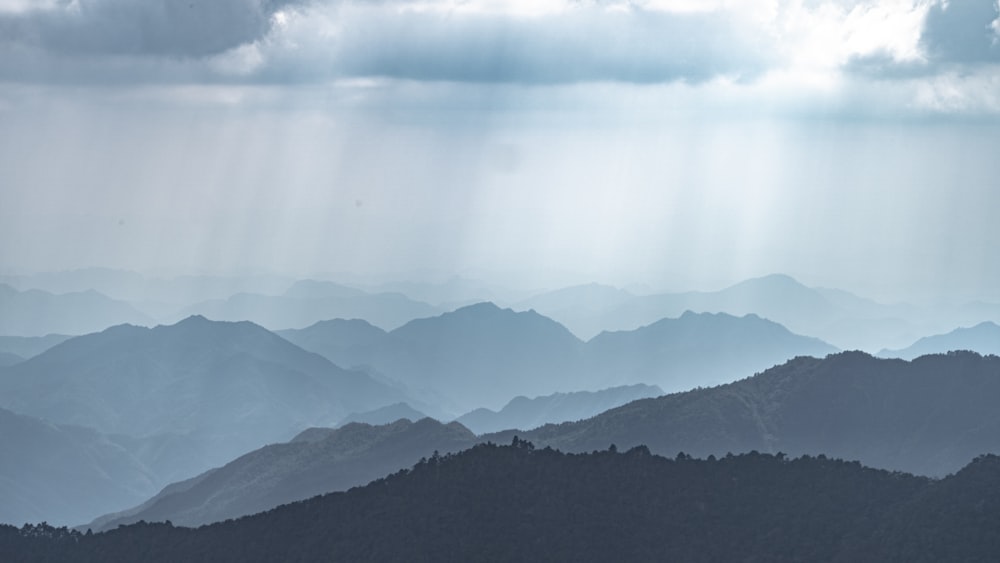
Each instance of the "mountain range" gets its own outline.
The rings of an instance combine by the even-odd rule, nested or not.
[[[620,448],[642,447],[663,455],[673,455],[680,451],[702,457],[754,452],[820,455],[860,461],[879,468],[939,477],[955,472],[981,453],[1000,453],[1000,416],[994,406],[1000,395],[1000,359],[966,352],[920,358],[912,362],[878,359],[859,352],[835,354],[824,359],[798,358],[736,383],[648,399],[640,399],[582,421],[547,425],[530,431],[514,430],[476,436],[462,430],[463,439],[450,443],[457,449],[462,443],[509,442],[516,436],[567,452],[590,452],[616,443]],[[303,498],[301,494],[280,495],[271,483],[301,481],[301,465],[329,467],[324,485],[334,486],[349,458],[351,485],[367,482],[407,466],[385,452],[374,458],[371,453],[382,447],[384,438],[410,426],[409,421],[398,421],[388,426],[350,425],[341,429],[311,428],[295,439],[315,446],[270,446],[242,457],[200,489],[174,484],[149,502],[126,513],[99,518],[92,527],[106,529],[113,522],[166,520],[201,524],[232,506],[252,506],[261,510]],[[407,447],[411,458],[454,449],[434,445],[432,437],[460,428],[455,422],[448,426],[426,419],[416,423],[426,429],[427,440],[412,440]],[[270,507],[258,502],[266,496]],[[359,452],[345,457],[343,451]]]
[[[750,315],[740,318],[724,314],[686,314],[631,331],[601,334],[585,344],[560,324],[533,311],[518,312],[482,302],[431,318],[418,319],[387,333],[358,320],[322,322],[300,330],[278,331],[281,336],[304,348],[323,355],[338,365],[364,368],[405,385],[427,402],[459,414],[481,407],[497,410],[515,396],[598,389],[639,383],[656,384],[667,392],[730,381],[802,354],[824,355],[837,350],[822,341],[793,334],[775,323]]]
[[[251,516],[194,529],[141,522],[102,533],[88,534],[48,526],[0,527],[0,556],[6,561],[240,561],[660,561],[961,562],[994,560],[1000,537],[997,506],[1000,501],[1000,457],[980,456],[954,475],[938,481],[896,472],[880,471],[823,456],[795,458],[755,453],[699,460],[680,452],[674,460],[654,455],[641,446],[620,453],[612,443],[607,450],[575,455],[534,448],[530,442],[514,439],[509,447],[483,444],[457,454],[433,456],[405,470],[350,491],[318,496]]]
[[[755,314],[781,324],[796,333],[814,336],[843,349],[859,349],[873,352],[886,348],[902,347],[925,335],[969,323],[1000,319],[1000,307],[987,303],[970,303],[959,306],[947,305],[916,305],[904,303],[885,304],[857,296],[842,290],[808,287],[786,275],[776,274],[747,280],[717,291],[696,291],[637,295],[614,287],[593,284],[560,289],[536,295],[511,305],[516,310],[533,309],[563,324],[581,338],[589,339],[603,331],[630,330],[653,323],[663,318],[676,317],[689,310],[696,312],[722,312],[738,316]]]

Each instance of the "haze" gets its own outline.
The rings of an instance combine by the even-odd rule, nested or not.
[[[448,1],[78,0],[39,2],[0,0],[0,273],[13,274],[102,266],[162,275],[265,272],[297,277],[346,272],[375,279],[440,279],[456,273],[529,289],[594,281],[666,289],[714,289],[751,277],[782,271],[812,286],[839,287],[883,300],[1000,299],[1000,268],[992,250],[1000,235],[997,149],[1000,145],[1000,21],[995,0],[791,1]]]

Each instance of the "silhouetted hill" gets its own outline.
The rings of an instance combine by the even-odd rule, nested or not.
[[[546,426],[520,434],[539,444],[570,451],[588,451],[613,442],[624,448],[645,444],[655,453],[686,452],[701,456],[750,451],[822,454],[861,461],[872,466],[937,476],[953,472],[979,454],[1000,451],[1000,358],[967,352],[925,356],[911,361],[879,359],[860,352],[845,352],[818,359],[803,356],[735,383],[656,398],[639,400],[583,421]],[[499,441],[510,440],[510,433],[484,437]]]
[[[727,314],[693,313],[689,311],[675,319],[662,319],[652,324],[632,331],[603,332],[586,344],[586,363],[591,369],[603,374],[616,383],[654,382],[670,392],[732,381],[783,362],[797,355],[824,356],[838,350],[823,341],[794,334],[781,325],[751,314],[738,318]]]
[[[337,429],[311,429],[288,443],[270,445],[244,455],[227,464],[188,481],[171,485],[161,493],[136,508],[99,518],[90,525],[95,529],[111,529],[126,523],[169,520],[178,525],[195,526],[251,514],[327,492],[346,490],[414,464],[422,457],[465,449],[475,443],[475,435],[458,423],[443,424],[427,417],[416,422],[404,419],[382,426],[353,423]]]
[[[307,280],[297,282],[282,295],[264,295],[248,293],[238,293],[224,300],[211,300],[193,305],[184,310],[184,314],[200,314],[216,320],[235,321],[248,320],[271,329],[284,329],[310,326],[324,319],[341,318],[360,318],[380,327],[395,328],[413,319],[437,314],[440,310],[426,303],[415,301],[400,293],[385,293],[373,294],[334,283]]]
[[[898,350],[883,350],[878,354],[882,357],[895,357],[909,360],[927,354],[943,353],[954,350],[969,350],[984,354],[1000,355],[1000,326],[992,322],[984,322],[972,327],[956,329],[948,333],[922,338],[906,348]]]
[[[68,334],[82,334],[102,330],[110,326],[125,323],[144,325],[153,324],[153,320],[127,303],[114,300],[93,290],[74,293],[54,294],[39,290],[19,291],[8,285],[0,284],[0,335],[21,336],[40,336],[57,333]]]
[[[58,525],[77,524],[89,520],[93,515],[131,505],[147,497],[156,490],[154,479],[131,453],[108,437],[92,430],[80,427],[55,425],[41,420],[0,409],[0,522],[20,524],[45,520]]]
[[[144,440],[139,456],[164,479],[171,480],[191,476],[269,442],[284,440],[306,427],[332,424],[348,413],[367,410],[406,399],[402,393],[358,372],[348,372],[250,322],[224,323],[193,317],[176,324],[149,329],[125,325],[66,341],[25,362],[6,368],[0,375],[0,406],[62,424],[75,424]]]
[[[754,453],[702,461],[679,454],[675,460],[652,455],[644,448],[571,455],[516,442],[511,446],[480,445],[458,454],[435,457],[361,488],[312,498],[249,517],[195,529],[140,523],[91,536],[47,527],[0,528],[0,556],[9,561],[357,561],[716,561],[985,561],[994,559],[1000,536],[995,506],[965,503],[979,492],[987,502],[995,496],[1000,470],[992,458],[972,464],[968,470],[938,482],[901,473],[891,473],[825,457],[793,459]],[[957,522],[946,518],[951,513],[965,517]],[[908,525],[894,525],[902,517]]]
[[[751,315],[739,319],[729,315],[687,314],[678,319],[667,319],[633,331],[603,334],[584,344],[558,323],[533,311],[519,313],[484,302],[431,318],[418,319],[386,334],[361,321],[329,321],[296,331],[283,331],[281,335],[309,350],[322,354],[338,365],[363,367],[402,383],[422,396],[424,401],[459,414],[477,408],[500,409],[511,397],[605,388],[610,386],[640,383],[655,384],[667,390],[678,390],[736,379],[799,355],[828,353],[836,350],[822,341],[792,334],[778,325]]]
[[[516,428],[529,429],[548,423],[554,423],[584,419],[637,399],[658,396],[664,394],[659,387],[640,384],[610,388],[594,392],[584,391],[555,394],[532,398],[520,396],[516,397],[506,404],[499,412],[481,408],[467,413],[455,420],[478,434]]]

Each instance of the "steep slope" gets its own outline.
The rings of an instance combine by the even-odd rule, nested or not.
[[[344,371],[318,355],[307,352],[250,322],[224,323],[193,317],[176,324],[149,329],[125,325],[69,340],[29,360],[5,369],[0,378],[0,406],[58,423],[82,425],[106,432],[147,439],[142,458],[165,478],[174,479],[190,476],[269,442],[287,439],[305,427],[334,423],[350,412],[369,410],[406,399],[401,393],[359,372]],[[154,437],[160,440],[160,447],[148,447]]]
[[[545,424],[584,419],[637,399],[658,396],[664,394],[659,387],[640,384],[610,388],[594,392],[584,391],[553,394],[529,399],[522,396],[516,397],[509,402],[499,411],[480,408],[459,417],[455,420],[478,434],[516,428],[523,429],[531,429]]]
[[[585,356],[590,369],[602,374],[602,379],[619,384],[644,382],[657,384],[667,391],[678,391],[732,381],[772,366],[798,355],[824,356],[838,350],[820,340],[794,334],[778,324],[750,314],[739,318],[727,314],[693,313],[689,311],[675,319],[663,319],[634,331],[604,332],[587,342]]]
[[[98,514],[134,504],[155,491],[155,482],[139,461],[123,447],[98,432],[80,427],[59,426],[0,408],[0,522],[20,525],[26,522],[47,521],[56,525],[79,524]]]
[[[789,459],[755,453],[701,461],[680,454],[676,460],[650,455],[644,448],[569,455],[516,442],[511,446],[481,445],[458,454],[432,458],[407,470],[347,492],[325,495],[238,520],[192,529],[142,523],[99,534],[85,535],[43,527],[0,529],[0,555],[11,561],[102,561],[106,560],[183,561],[592,561],[932,561],[947,562],[992,560],[1000,537],[994,509],[965,510],[963,521],[944,521],[939,529],[932,524],[939,510],[963,504],[965,493],[980,490],[991,500],[1000,476],[996,463],[973,464],[970,470],[938,482],[905,474],[868,469],[856,463],[822,458]],[[886,526],[904,513],[915,525],[896,529]],[[925,549],[915,553],[907,546],[918,540]],[[953,538],[947,532],[957,529],[969,531]],[[879,549],[874,553],[864,549],[874,543]]]
[[[443,424],[428,418],[414,422],[404,419],[382,426],[354,423],[335,430],[315,429],[304,433],[291,442],[266,446],[187,482],[172,485],[156,496],[134,509],[102,517],[91,524],[92,529],[113,529],[119,525],[141,521],[171,521],[178,525],[195,526],[251,514],[327,492],[345,490],[412,465],[423,457],[465,449],[475,443],[475,435],[458,423]]]
[[[613,442],[625,448],[643,444],[659,454],[683,451],[701,456],[750,451],[823,454],[860,461],[873,466],[935,476],[950,474],[981,453],[1000,452],[1000,413],[995,406],[1000,398],[1000,358],[967,352],[925,356],[912,361],[878,359],[860,352],[834,354],[824,359],[802,357],[732,384],[636,401],[584,421],[545,426],[522,434],[536,443],[571,451],[588,451]],[[510,433],[483,437],[500,441],[510,440]]]
[[[40,336],[57,333],[68,334],[82,334],[102,330],[110,326],[125,323],[144,325],[153,324],[153,320],[124,301],[117,301],[95,291],[89,291],[61,294],[54,294],[39,290],[19,291],[8,285],[0,284],[0,335],[23,336]]]
[[[895,357],[909,360],[927,354],[943,353],[955,350],[969,350],[984,354],[1000,355],[1000,325],[987,321],[972,327],[956,329],[948,333],[921,338],[908,347],[900,350],[883,350],[878,354],[882,357]]]

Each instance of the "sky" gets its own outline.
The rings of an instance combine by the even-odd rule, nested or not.
[[[715,289],[750,277],[782,272],[811,285],[844,288],[887,301],[949,297],[1000,300],[1000,220],[1000,10],[996,0],[366,0],[0,0],[0,273],[25,273],[102,266],[160,275],[263,272],[299,276],[341,272],[386,279],[468,276],[526,288],[595,282],[669,289]]]

